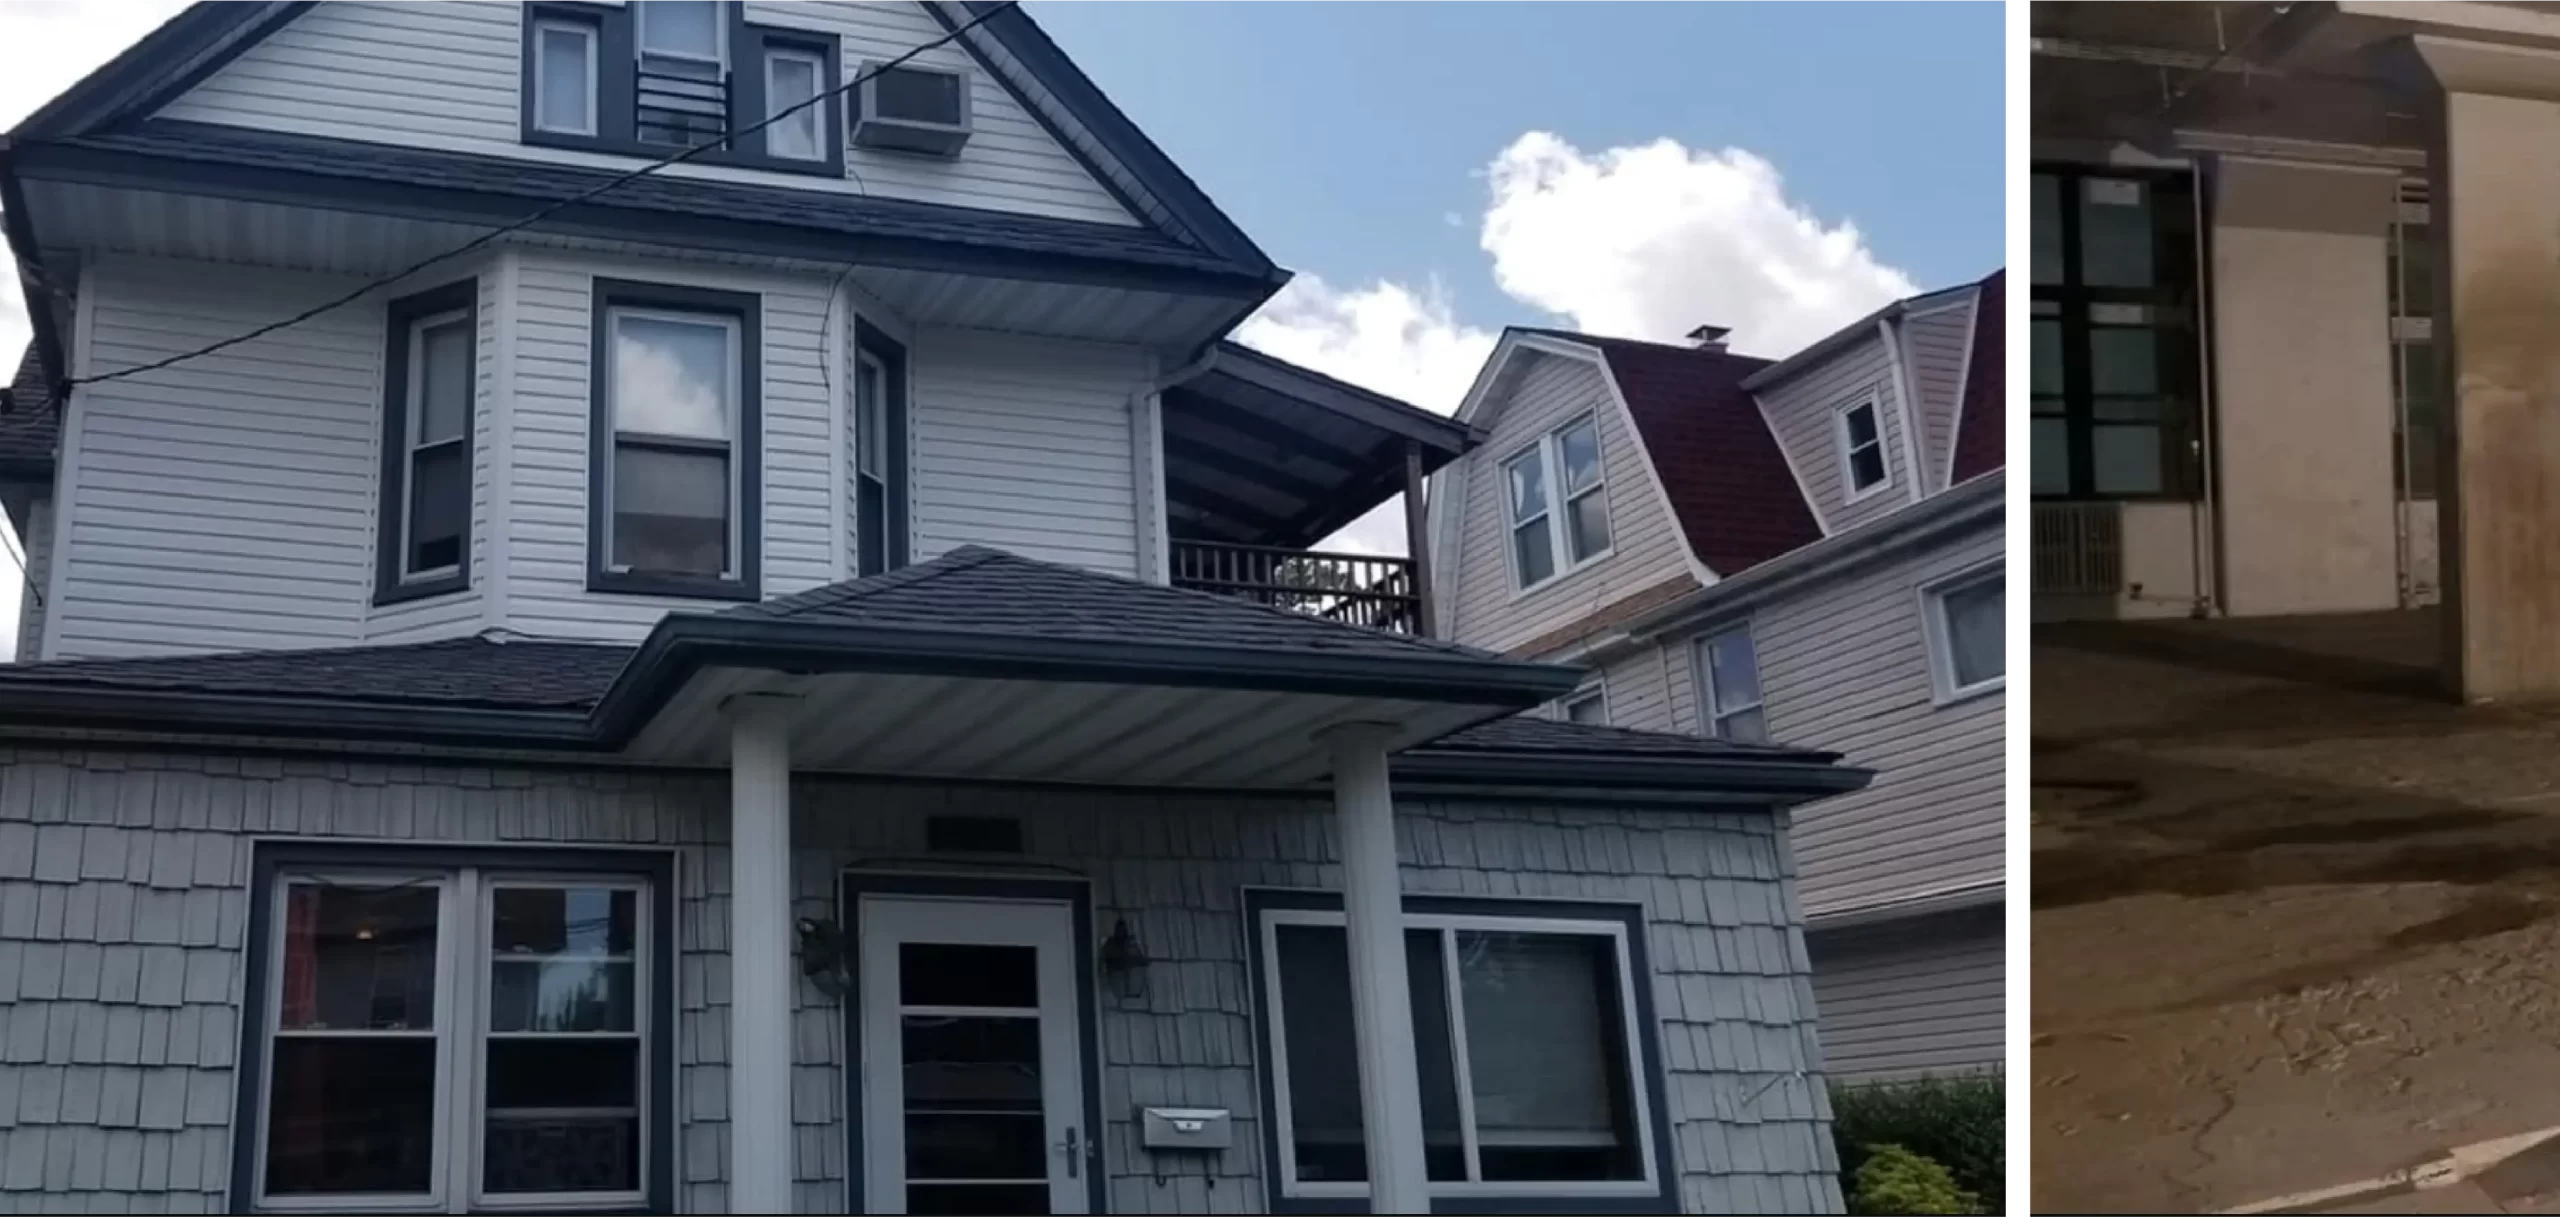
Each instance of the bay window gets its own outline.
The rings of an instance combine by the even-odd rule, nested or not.
[[[590,589],[751,599],[756,598],[760,480],[760,303],[754,295],[598,279],[595,286],[590,498]]]
[[[853,544],[856,574],[868,576],[907,565],[909,517],[907,479],[906,349],[867,321],[856,319],[853,387]]]
[[[387,310],[376,604],[386,604],[459,590],[467,586],[476,373],[476,281],[467,280],[391,302]]]
[[[1667,1177],[1659,1135],[1660,1098],[1639,913],[1634,907],[1407,898],[1404,931],[1425,1144],[1425,1172],[1433,1194],[1469,1211],[1501,1209],[1505,1198],[1642,1207],[1659,1203]],[[1345,930],[1337,899],[1312,893],[1248,892],[1275,1163],[1271,1180],[1275,1212],[1364,1195],[1368,1175]]]
[[[238,1163],[234,1211],[395,1209],[457,1212],[576,1206],[641,1208],[663,1203],[673,1171],[664,1130],[672,1117],[671,900],[664,857],[557,851],[434,850],[298,844],[261,845],[239,1105],[240,1135],[255,1139]]]

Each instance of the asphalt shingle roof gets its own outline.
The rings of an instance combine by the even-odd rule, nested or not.
[[[628,646],[465,638],[406,645],[296,650],[229,652],[187,656],[0,664],[0,690],[19,683],[104,690],[328,700],[396,706],[523,710],[585,710],[599,700],[635,649]]]
[[[0,415],[0,470],[15,466],[39,468],[51,465],[59,434],[59,414],[51,405],[35,348],[31,341],[18,363],[10,385],[13,409]]]
[[[1502,658],[1491,652],[1448,642],[1355,627],[1303,613],[1212,594],[1110,576],[977,546],[964,546],[923,564],[725,611],[725,617],[985,633],[1066,641],[1144,642],[1324,655],[1488,661]]]
[[[2005,466],[2004,365],[2005,270],[1994,272],[1982,282],[1974,331],[1975,343],[1967,364],[1968,376],[1959,405],[1950,482],[1960,482]]]
[[[588,206],[770,224],[853,237],[928,240],[1023,252],[1058,251],[1200,271],[1235,271],[1233,264],[1144,227],[1053,220],[991,211],[856,196],[813,198],[807,190],[710,181],[661,173],[631,179]],[[74,136],[58,141],[63,146],[207,164],[301,172],[426,190],[450,189],[518,196],[533,205],[569,199],[619,176],[618,171],[160,119],[125,130]]]

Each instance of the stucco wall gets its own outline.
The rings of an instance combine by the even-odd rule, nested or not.
[[[678,875],[678,1205],[693,1213],[725,1210],[729,973],[725,774],[496,768],[148,752],[0,750],[0,1097],[0,1210],[76,1204],[93,1211],[220,1211],[227,1188],[252,839],[267,836],[443,843],[586,843],[673,851]],[[838,877],[847,866],[893,864],[925,854],[923,821],[935,812],[1019,816],[1031,856],[1091,878],[1097,924],[1126,917],[1157,959],[1142,998],[1104,1000],[1099,1022],[1109,1206],[1114,1212],[1257,1212],[1265,1205],[1240,891],[1246,885],[1339,888],[1329,809],[1323,801],[1075,794],[806,780],[794,790],[797,911],[833,917]],[[1414,893],[1624,902],[1643,906],[1680,1204],[1691,1212],[1838,1212],[1804,939],[1781,822],[1768,815],[1418,800],[1399,806],[1405,888]],[[794,1162],[799,1212],[844,1212],[846,1077],[838,1007],[804,982],[794,1019]],[[1230,1106],[1240,1118],[1235,1150],[1203,1161],[1146,1160],[1128,1122],[1141,1102]]]

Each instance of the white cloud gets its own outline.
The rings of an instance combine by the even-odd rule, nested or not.
[[[1587,154],[1552,133],[1527,132],[1498,154],[1484,170],[1489,193],[1478,233],[1497,285],[1510,297],[1586,332],[1673,342],[1700,323],[1730,326],[1735,350],[1773,357],[1789,353],[1917,287],[1908,276],[1879,262],[1852,223],[1827,223],[1787,196],[1777,168],[1745,150],[1694,151],[1668,139]],[[1459,319],[1436,282],[1419,289],[1384,281],[1346,291],[1304,274],[1238,330],[1239,342],[1441,413],[1453,412],[1498,335]],[[1334,536],[1327,545],[1364,552],[1403,553],[1401,500],[1388,503]]]
[[[0,5],[0,130],[10,127],[185,7],[182,0],[127,0],[113,4],[70,0],[8,0]],[[0,286],[0,378],[12,374],[30,332],[14,269]],[[14,535],[0,536],[0,662],[13,658],[21,583],[12,556],[24,554]]]

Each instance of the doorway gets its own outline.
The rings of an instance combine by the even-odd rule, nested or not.
[[[847,908],[854,934],[854,984],[845,1008],[858,1066],[851,1079],[857,1197],[868,1214],[1080,1214],[1098,1210],[1096,1081],[1088,1011],[1092,1008],[1085,894],[1081,883],[857,878],[848,881]]]

